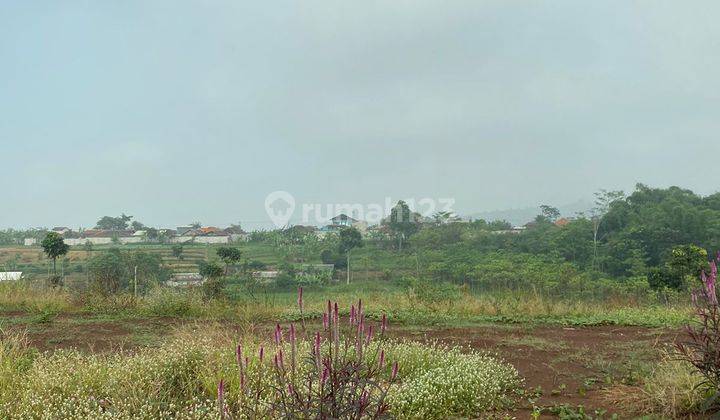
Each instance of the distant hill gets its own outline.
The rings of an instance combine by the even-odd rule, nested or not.
[[[488,221],[499,220],[505,220],[515,225],[522,225],[534,219],[536,215],[540,214],[539,206],[537,207],[531,207],[480,212],[467,215],[463,215],[463,219],[483,219]],[[557,206],[563,217],[572,217],[581,212],[588,213],[593,206],[592,202],[585,200],[580,200],[569,204]]]

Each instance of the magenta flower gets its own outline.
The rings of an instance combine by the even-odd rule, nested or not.
[[[321,385],[324,385],[327,380],[329,376],[329,370],[327,366],[324,366],[321,376]]]
[[[225,391],[225,386],[224,379],[221,379],[218,384],[217,393],[218,402],[218,406],[220,414],[220,418],[224,420],[226,411],[224,399]]]
[[[385,352],[386,351],[382,350],[381,351],[378,362],[378,366],[379,368],[383,368],[384,367],[385,359]]]
[[[282,332],[281,328],[279,324],[276,324],[276,326],[274,334],[274,338],[276,345],[280,345],[280,344],[282,340]]]
[[[393,381],[395,380],[398,374],[399,368],[398,363],[396,360],[393,364],[392,369],[391,376],[390,380]]]

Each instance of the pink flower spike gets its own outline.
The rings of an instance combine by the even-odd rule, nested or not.
[[[320,350],[321,342],[320,334],[318,331],[315,336],[314,345],[314,350],[315,354],[319,359],[320,354]]]
[[[321,384],[325,385],[324,384],[326,381],[329,375],[329,371],[327,366],[324,366],[321,377]]]
[[[289,338],[291,342],[291,343],[295,343],[296,339],[294,324],[290,324],[289,334]]]
[[[322,315],[323,321],[323,326],[324,330],[327,330],[329,327],[329,322],[328,315],[327,313],[323,313],[323,317]]]
[[[337,325],[339,321],[339,313],[338,304],[339,303],[335,302],[334,307],[333,318],[333,322]]]
[[[218,404],[220,413],[221,419],[225,419],[225,401],[224,403],[225,386],[224,379],[221,379],[218,384],[217,393]]]
[[[385,313],[383,313],[381,323],[381,335],[385,335],[384,334],[387,328],[387,317]]]
[[[366,339],[366,345],[369,345],[372,339],[373,335],[373,327],[371,324],[368,328]]]
[[[264,346],[261,346],[259,350],[259,359],[262,364],[264,357]]]
[[[391,375],[391,381],[395,380],[398,374],[399,368],[398,363],[396,360],[393,364]]]
[[[242,368],[243,355],[241,354],[243,353],[241,344],[238,344],[236,350],[236,361],[239,367],[240,366]]]
[[[276,324],[275,332],[275,336],[274,338],[276,345],[280,345],[280,344],[282,340],[282,332],[281,328],[279,324]]]
[[[379,357],[378,366],[379,368],[383,368],[384,367],[385,359],[385,353],[382,349]]]

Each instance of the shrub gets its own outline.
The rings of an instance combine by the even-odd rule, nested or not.
[[[665,418],[680,418],[689,417],[701,410],[706,396],[707,388],[701,385],[703,378],[693,366],[685,361],[678,359],[676,354],[665,354],[653,371],[640,387],[636,386],[618,385],[604,392],[607,399],[617,406],[632,407],[637,414],[650,415],[661,415]]]
[[[406,289],[410,299],[418,301],[425,304],[436,304],[452,302],[460,298],[460,293],[458,287],[450,283],[439,281],[431,281],[424,279],[420,279],[410,276],[399,279],[398,283]]]
[[[388,363],[383,346],[377,344],[373,326],[367,323],[361,302],[351,308],[347,330],[341,325],[338,304],[327,301],[327,311],[323,313],[323,331],[315,333],[311,345],[299,346],[294,325],[290,325],[286,343],[280,324],[275,328],[273,364],[269,370],[260,370],[265,377],[271,377],[268,389],[251,389],[253,379],[248,375],[249,360],[244,356],[242,346],[237,346],[236,359],[239,377],[238,406],[244,413],[231,413],[232,409],[226,400],[224,379],[218,384],[218,403],[222,416],[240,414],[255,418],[378,418],[387,415],[388,406],[385,400],[389,389],[397,377],[398,363],[392,365],[389,377],[385,377]],[[298,295],[298,305],[302,316],[303,312],[302,287]],[[386,319],[384,316],[380,329],[380,339],[385,331]],[[259,349],[259,360],[263,360],[265,347]],[[302,318],[303,332],[305,322]]]
[[[708,388],[712,391],[707,403],[707,409],[720,409],[720,308],[716,291],[717,273],[717,264],[720,260],[719,254],[717,260],[710,263],[710,273],[701,272],[702,288],[693,292],[693,303],[696,309],[697,323],[693,326],[688,324],[687,331],[690,339],[678,343],[677,347],[682,359],[690,363],[697,369],[704,379],[702,385]]]
[[[509,407],[512,402],[506,397],[507,393],[516,389],[520,384],[518,373],[512,366],[499,362],[493,358],[474,353],[460,354],[455,350],[444,349],[445,360],[430,362],[426,359],[420,361],[428,364],[429,369],[417,369],[423,373],[410,377],[389,395],[390,404],[395,415],[402,418],[443,418],[448,415],[473,417],[487,410]],[[411,346],[423,353],[425,349]],[[439,350],[435,355],[443,355]],[[404,360],[400,358],[400,363],[404,364]]]

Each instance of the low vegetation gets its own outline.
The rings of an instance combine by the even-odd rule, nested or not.
[[[361,306],[352,307],[347,321],[341,316],[337,306],[328,304],[329,310],[324,313],[324,328],[314,334],[305,330],[304,322],[285,329],[277,324],[272,342],[263,341],[251,334],[229,335],[224,329],[184,330],[161,346],[132,353],[86,354],[75,351],[40,353],[28,347],[22,335],[3,334],[0,338],[0,417],[9,419],[36,418],[118,419],[151,418],[180,418],[184,419],[266,417],[349,418],[383,417],[387,413],[399,418],[421,418],[480,413],[510,406],[512,394],[522,383],[514,367],[492,357],[445,346],[393,341],[384,338],[385,317],[378,324],[367,321]]]

